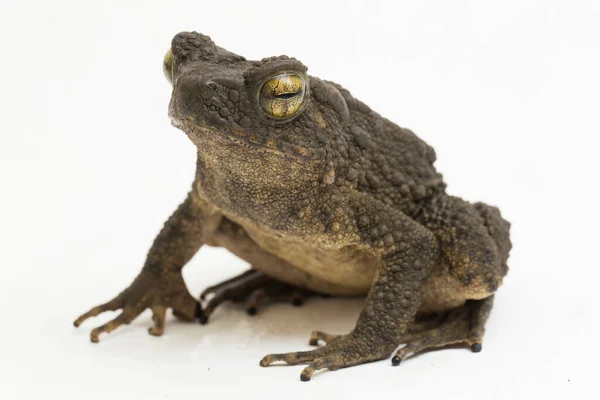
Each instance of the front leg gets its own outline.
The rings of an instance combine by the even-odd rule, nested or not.
[[[138,276],[130,286],[117,296],[108,302],[93,308],[79,317],[73,324],[77,327],[87,319],[107,311],[123,310],[121,314],[111,321],[91,331],[91,342],[98,342],[100,334],[108,333],[122,325],[128,324],[146,309],[151,309],[153,313],[154,326],[149,329],[149,333],[156,336],[163,335],[166,309],[171,307],[178,318],[190,321],[201,316],[201,306],[188,291],[181,273],[182,268],[194,255],[218,224],[219,215],[211,213],[210,208],[201,200],[193,188],[185,200],[167,221],[151,247],[144,266]]]
[[[274,362],[281,361],[291,364],[310,363],[301,373],[301,381],[308,381],[316,370],[326,368],[333,370],[387,358],[401,342],[401,337],[406,334],[414,320],[424,292],[425,285],[431,269],[438,257],[439,251],[437,242],[433,234],[403,214],[377,203],[371,207],[369,212],[359,213],[356,226],[363,244],[371,247],[375,253],[379,255],[380,263],[364,307],[354,329],[347,335],[336,336],[319,333],[312,339],[325,338],[327,345],[311,351],[267,355],[260,362],[260,366],[267,366]]]

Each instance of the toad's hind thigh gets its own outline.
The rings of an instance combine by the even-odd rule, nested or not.
[[[435,266],[428,281],[420,312],[422,313],[448,311],[457,307],[472,299],[483,299],[493,294],[501,284],[508,270],[506,263],[511,245],[509,237],[509,223],[502,218],[498,209],[481,203],[472,204],[455,197],[446,197],[433,201],[425,207],[419,221],[435,234],[440,244],[441,254],[440,262]]]

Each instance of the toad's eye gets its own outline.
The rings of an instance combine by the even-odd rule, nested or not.
[[[263,111],[270,117],[279,120],[285,120],[299,113],[305,105],[305,94],[306,86],[304,77],[297,73],[287,72],[268,78],[259,89],[258,96],[258,101]]]
[[[163,61],[163,71],[167,80],[168,80],[171,85],[173,82],[173,71],[174,61],[172,53],[170,49],[169,49],[165,55]]]

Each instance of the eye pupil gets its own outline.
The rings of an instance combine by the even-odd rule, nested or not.
[[[297,92],[295,93],[286,93],[277,95],[274,97],[281,99],[288,99],[296,96],[300,93]]]

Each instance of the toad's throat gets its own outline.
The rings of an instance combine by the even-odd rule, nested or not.
[[[234,145],[257,148],[266,153],[274,154],[289,159],[290,161],[305,162],[317,159],[324,155],[324,150],[307,148],[302,146],[281,141],[275,138],[266,137],[250,133],[242,129],[233,129],[229,128],[221,129],[197,123],[199,121],[192,119],[181,121],[172,120],[173,125],[182,130],[188,135],[193,142],[200,145],[204,142],[209,142],[213,144]]]

